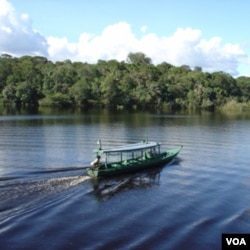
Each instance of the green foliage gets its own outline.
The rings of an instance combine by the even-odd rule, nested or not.
[[[5,102],[11,102],[15,103],[17,101],[16,94],[16,90],[15,86],[11,85],[7,85],[3,90],[2,92],[3,98]]]
[[[145,55],[145,54],[141,52],[136,52],[138,53],[129,53],[128,58],[127,56],[127,61],[128,63],[141,64],[151,64],[151,59]]]
[[[87,80],[83,79],[75,83],[70,89],[70,97],[71,95],[73,99],[76,104],[82,106],[86,106],[90,103],[92,98],[91,87],[86,81]]]
[[[49,95],[44,98],[40,100],[39,105],[40,103],[40,106],[57,107],[68,107],[72,105],[72,101],[69,96],[69,95],[64,94],[60,93],[57,93],[53,95]]]
[[[250,101],[250,77],[238,77],[240,78],[236,79],[237,86],[239,87],[240,92],[239,97],[240,95],[240,101],[245,102],[246,102]]]
[[[5,54],[0,57],[0,100],[5,103],[12,103],[20,105],[26,105],[57,106],[63,107],[68,106],[80,106],[89,107],[94,105],[98,105],[113,108],[130,108],[134,107],[143,108],[155,108],[168,107],[174,109],[178,108],[187,109],[200,109],[213,110],[217,108],[224,108],[231,109],[234,107],[240,109],[249,110],[250,94],[250,77],[240,77],[236,79],[229,75],[223,72],[215,72],[213,73],[203,72],[201,67],[196,67],[192,70],[188,65],[184,65],[177,67],[165,62],[158,65],[153,65],[150,58],[140,52],[136,53],[129,53],[127,62],[119,62],[115,60],[104,61],[100,60],[95,64],[91,64],[79,62],[72,62],[69,60],[53,63],[46,58],[37,56],[33,57],[29,56],[25,56],[18,58]]]

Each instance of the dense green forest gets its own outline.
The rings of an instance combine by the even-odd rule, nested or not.
[[[30,106],[69,107],[73,106],[88,107],[128,108],[136,108],[140,109],[147,108],[190,109],[198,109],[213,110],[221,108],[238,108],[242,110],[250,110],[250,77],[243,77],[234,78],[228,74],[223,72],[212,72],[214,73],[203,72],[201,67],[196,67],[193,69],[186,65],[177,67],[165,62],[158,65],[152,64],[151,59],[142,53],[138,52],[129,54],[126,61],[119,62],[115,60],[104,61],[100,60],[95,64],[84,63],[80,62],[72,62],[68,60],[53,63],[44,57],[36,56],[23,56],[18,58],[5,54],[1,55],[0,60],[0,102],[4,105]]]

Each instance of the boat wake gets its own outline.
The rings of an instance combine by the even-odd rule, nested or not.
[[[35,174],[48,174],[53,173],[66,172],[79,171],[87,169],[90,166],[85,166],[81,167],[69,167],[59,168],[45,169],[33,171],[26,173],[30,175]]]
[[[36,201],[49,198],[48,196],[59,194],[68,189],[78,185],[90,179],[91,178],[85,175],[78,176],[64,176],[48,178],[42,178],[39,175],[39,179],[15,178],[10,179],[6,180],[0,182],[0,212],[6,211],[19,206],[23,206],[23,204],[27,204],[32,203]]]
[[[115,178],[99,180],[96,180],[93,186],[95,195],[101,200],[104,201],[123,191],[136,188],[149,188],[160,184],[160,169],[157,171],[152,171],[144,172],[133,175],[124,176],[119,178]]]

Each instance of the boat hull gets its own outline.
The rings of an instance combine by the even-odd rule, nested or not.
[[[176,157],[182,148],[182,146],[175,148],[164,152],[157,155],[157,156],[141,159],[126,161],[109,164],[105,167],[104,166],[99,168],[100,169],[93,169],[89,168],[86,173],[91,177],[110,177],[118,175],[133,173],[143,170],[152,169],[163,165],[169,162],[175,157]]]

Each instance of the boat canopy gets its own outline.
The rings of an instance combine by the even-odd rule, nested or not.
[[[102,153],[107,153],[124,152],[129,152],[141,150],[157,147],[158,146],[159,148],[160,144],[158,142],[146,141],[147,142],[143,142],[131,144],[127,144],[122,146],[118,146],[114,148],[107,149],[103,149],[97,150],[97,152]]]

